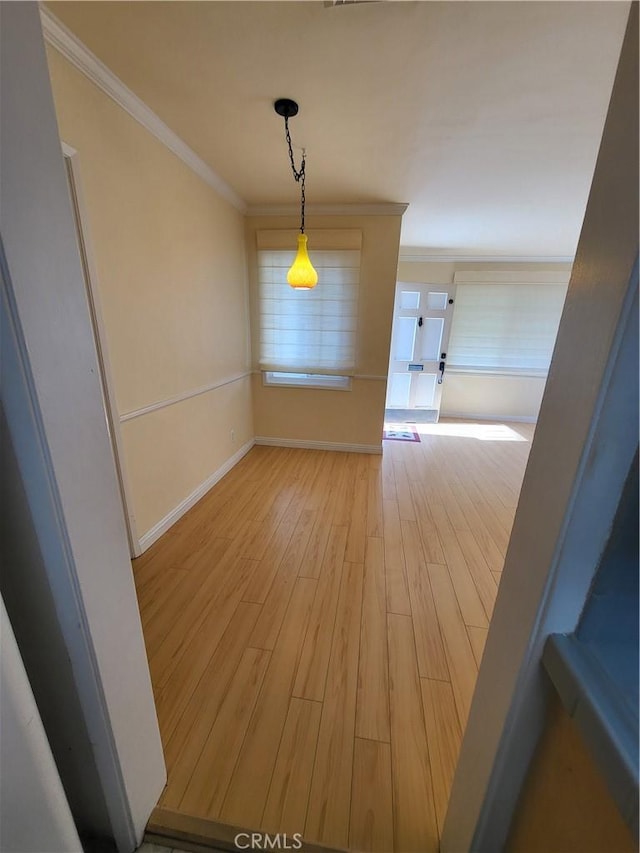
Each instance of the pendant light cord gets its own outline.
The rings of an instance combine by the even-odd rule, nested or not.
[[[288,117],[284,116],[286,140],[288,147],[290,162],[295,181],[301,184],[301,226],[300,231],[304,234],[305,218],[305,183],[306,173],[305,169],[306,163],[304,148],[301,163],[299,171],[296,168],[294,158],[291,138],[288,125]]]

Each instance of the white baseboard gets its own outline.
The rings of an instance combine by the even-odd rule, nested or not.
[[[213,473],[188,496],[140,538],[140,544],[141,554],[145,551],[193,506],[227,473],[247,454],[254,444],[254,439],[244,445],[218,469]]]
[[[275,446],[280,447],[306,449],[325,450],[345,452],[352,452],[376,454],[380,455],[382,452],[382,443],[373,445],[340,443],[295,439],[264,437],[259,436],[255,438],[255,445]]]
[[[499,422],[537,423],[537,417],[531,416],[500,415],[478,414],[470,413],[466,412],[462,413],[446,411],[440,413],[440,418],[451,418],[467,420],[475,420]]]

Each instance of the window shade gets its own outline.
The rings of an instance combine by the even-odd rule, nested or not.
[[[348,374],[353,372],[355,364],[360,258],[360,248],[339,249],[317,248],[316,241],[310,249],[311,260],[319,275],[319,284],[312,291],[296,291],[286,283],[286,274],[295,257],[295,249],[259,248],[258,253],[259,319],[260,328],[259,363],[261,370],[331,374]],[[288,245],[295,246],[295,240]]]
[[[452,367],[519,372],[532,371],[543,375],[548,371],[567,289],[567,281],[554,280],[550,274],[540,274],[540,280],[532,281],[536,274],[528,275],[526,280],[514,281],[506,272],[492,276],[488,274],[478,275],[474,282],[462,281],[456,276],[457,288],[449,348],[448,364]]]

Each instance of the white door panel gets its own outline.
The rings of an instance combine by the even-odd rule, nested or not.
[[[427,294],[426,310],[431,311],[446,311],[448,302],[449,294],[446,292],[439,292],[429,291]]]
[[[387,407],[396,408],[409,408],[409,401],[411,374],[407,373],[394,373],[390,375],[389,384],[389,389],[387,399]]]
[[[403,290],[400,295],[400,307],[403,309],[416,309],[419,307],[420,293],[419,291],[415,291]]]
[[[409,317],[399,317],[397,323],[397,332],[395,340],[394,355],[394,359],[400,361],[411,361],[414,356],[415,342],[417,326],[417,319]]]
[[[437,374],[433,373],[418,373],[415,378],[415,397],[414,404],[416,408],[420,408],[433,409],[435,405],[436,389],[438,388],[437,381]]]
[[[444,327],[444,318],[425,318],[423,322],[421,338],[420,352],[419,356],[422,361],[439,361]]]

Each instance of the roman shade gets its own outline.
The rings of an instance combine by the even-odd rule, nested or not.
[[[361,232],[357,230],[319,230],[308,231],[310,256],[319,276],[319,284],[311,291],[297,291],[288,286],[286,276],[295,254],[296,230],[273,230],[257,232],[259,339],[259,368],[264,371],[337,375],[351,375],[355,369],[361,246]]]
[[[512,373],[529,373],[535,375],[546,375],[551,359],[567,289],[569,273],[530,272],[501,272],[455,273],[456,290],[455,303],[449,347],[448,364],[451,368]]]

